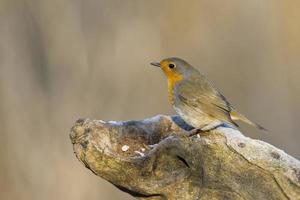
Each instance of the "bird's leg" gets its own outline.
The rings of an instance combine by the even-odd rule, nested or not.
[[[215,126],[208,129],[204,129],[203,131],[203,127],[201,128],[195,128],[191,130],[187,131],[180,132],[175,134],[175,135],[188,138],[194,136],[198,134],[201,136],[207,136],[211,131],[216,129],[220,127],[221,126],[223,125],[221,124],[216,126]]]
[[[199,136],[207,136],[210,132],[212,130],[216,128],[209,129],[207,130],[203,130],[200,128],[195,128],[195,129],[188,131],[177,132],[175,135],[186,139],[191,138],[191,137],[199,134]]]
[[[206,130],[202,130],[201,128],[197,128],[195,129],[194,129],[190,131],[189,131],[187,136],[190,137],[191,137],[198,134],[201,136],[204,136],[208,134],[211,130],[216,129],[214,128]]]
[[[188,137],[191,137],[198,134],[201,136],[205,136],[209,134],[209,132],[218,128],[223,125],[221,124],[218,125],[208,129],[203,130],[203,128],[196,128],[188,132]]]

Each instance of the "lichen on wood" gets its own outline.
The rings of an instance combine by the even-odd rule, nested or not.
[[[110,182],[120,189],[139,199],[163,199],[190,200],[199,199],[203,200],[220,199],[246,199],[255,200],[262,199],[266,200],[277,199],[300,199],[300,162],[282,151],[267,143],[246,137],[239,131],[230,127],[220,127],[206,134],[187,137],[185,134],[192,129],[177,116],[170,116],[160,115],[145,120],[120,122],[84,119],[77,120],[71,131],[70,135],[76,157],[95,174]]]

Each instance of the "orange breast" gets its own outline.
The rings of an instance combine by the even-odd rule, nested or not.
[[[168,97],[169,101],[173,106],[175,97],[174,90],[174,89],[177,83],[178,83],[183,79],[182,75],[176,74],[177,75],[169,76],[168,79]]]

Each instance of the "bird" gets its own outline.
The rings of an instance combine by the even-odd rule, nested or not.
[[[239,125],[235,122],[239,120],[255,127],[259,129],[267,131],[267,129],[260,125],[250,120],[242,114],[237,111],[227,100],[207,79],[207,78],[194,67],[186,61],[180,58],[173,57],[163,59],[159,62],[150,62],[151,65],[161,68],[167,78],[168,88],[168,98],[176,113],[189,125],[199,130],[207,132],[225,124],[238,129]]]

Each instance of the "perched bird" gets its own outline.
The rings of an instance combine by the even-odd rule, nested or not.
[[[159,67],[162,69],[167,78],[168,84],[168,97],[170,102],[177,113],[185,122],[194,127],[203,131],[209,131],[225,123],[237,127],[239,126],[234,121],[239,120],[263,130],[267,130],[265,128],[251,121],[237,111],[226,99],[206,78],[206,77],[195,68],[187,62],[179,58],[173,57],[167,58],[159,62],[152,62],[151,65]]]

